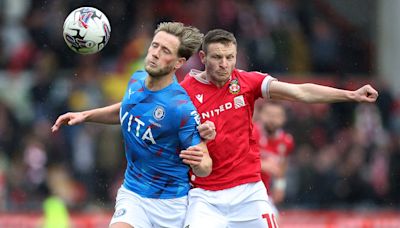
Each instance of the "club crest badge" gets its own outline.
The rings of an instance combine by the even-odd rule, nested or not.
[[[237,79],[232,79],[234,80],[231,80],[229,87],[229,92],[233,94],[238,94],[240,91],[240,87],[239,83]]]
[[[162,120],[165,116],[165,109],[161,106],[157,106],[153,113],[153,117],[157,120],[159,121]]]

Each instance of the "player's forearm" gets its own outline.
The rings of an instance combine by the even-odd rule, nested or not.
[[[195,166],[193,166],[191,167],[194,174],[199,177],[205,177],[209,175],[211,173],[212,169],[212,160],[208,153],[209,152],[205,152],[205,154],[200,164]]]
[[[305,83],[307,84],[302,84],[298,85],[299,89],[299,93],[297,96],[300,101],[308,103],[330,103],[339,102],[354,101],[355,95],[353,91],[344,90],[315,84],[309,83]]]
[[[308,103],[328,103],[350,101],[355,101],[356,95],[354,91],[343,90],[325,86],[310,83],[300,84],[294,84],[276,81],[272,81],[270,85],[269,92],[272,99],[277,99],[293,101],[298,101]]]
[[[82,112],[82,113],[85,117],[85,122],[91,122],[107,124],[118,124],[120,123],[119,114],[121,103],[117,103],[112,105],[96,109],[94,109]]]

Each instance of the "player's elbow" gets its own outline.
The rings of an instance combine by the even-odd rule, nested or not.
[[[297,89],[294,92],[294,96],[296,100],[305,103],[315,103],[316,98],[314,97],[317,95],[310,93],[309,87],[313,84],[309,83],[303,83],[305,84],[301,84],[297,85]]]

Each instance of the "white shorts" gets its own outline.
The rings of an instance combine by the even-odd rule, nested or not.
[[[277,207],[273,201],[271,197],[268,198],[268,199],[270,206],[271,204],[272,211],[275,216],[275,219],[278,220],[279,218],[279,212]]]
[[[187,196],[171,199],[161,199],[145,198],[127,189],[122,185],[118,191],[116,199],[115,212],[111,220],[110,225],[119,222],[127,223],[135,228],[148,228],[155,227],[182,228],[187,208]]]
[[[268,199],[267,191],[263,183],[260,180],[259,182],[240,185],[232,188],[216,191],[210,191],[199,188],[194,188],[189,191],[189,204],[184,227],[195,228],[245,228],[249,227],[256,228],[277,228],[278,226],[275,220],[275,216],[273,212],[273,208]]]

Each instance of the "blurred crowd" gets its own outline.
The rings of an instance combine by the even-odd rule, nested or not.
[[[385,85],[374,72],[375,51],[372,25],[362,26],[369,23],[356,24],[333,7],[328,0],[206,0],[202,1],[186,0],[157,0],[145,1],[123,0],[64,1],[60,0],[2,0],[0,7],[0,211],[32,211],[42,207],[43,199],[51,195],[60,196],[71,209],[86,210],[102,208],[111,209],[114,204],[112,200],[120,184],[124,169],[124,151],[119,126],[107,126],[92,124],[64,128],[56,134],[52,134],[50,128],[57,116],[68,111],[79,111],[111,104],[121,99],[128,79],[133,71],[140,68],[154,28],[160,21],[179,21],[196,26],[204,33],[213,28],[223,28],[233,32],[239,41],[238,68],[266,72],[285,81],[316,81],[344,88],[353,89],[363,82],[370,82],[379,89],[380,96],[376,105],[358,104],[310,105],[287,103],[288,121],[285,129],[294,135],[296,147],[290,159],[288,178],[288,192],[284,207],[326,208],[331,207],[399,207],[400,199],[400,100]],[[107,15],[111,25],[111,38],[108,45],[97,55],[81,56],[68,49],[62,37],[62,24],[69,12],[81,6],[95,6]],[[186,65],[177,75],[179,81],[190,68],[202,69],[198,57],[192,57]],[[366,14],[364,20],[369,20],[372,15]]]

